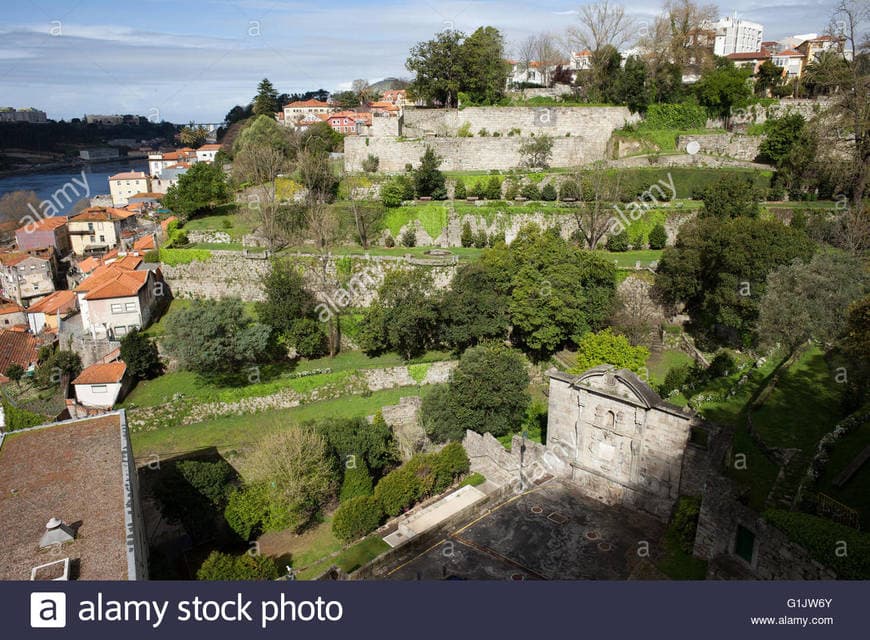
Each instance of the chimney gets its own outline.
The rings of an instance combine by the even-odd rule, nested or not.
[[[40,548],[45,548],[70,542],[75,539],[75,532],[60,519],[53,517],[47,523],[45,527],[46,530],[41,539],[39,545]]]

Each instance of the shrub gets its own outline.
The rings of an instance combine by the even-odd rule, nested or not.
[[[400,237],[400,242],[402,246],[410,248],[416,246],[416,234],[415,230],[411,227],[407,227]]]
[[[483,180],[479,178],[474,185],[473,189],[469,192],[469,196],[481,198],[486,198],[486,189]]]
[[[692,364],[685,364],[671,368],[667,373],[663,382],[659,387],[659,392],[661,396],[666,397],[674,391],[680,390],[687,382],[692,369]]]
[[[382,185],[380,191],[381,200],[385,207],[393,208],[401,206],[404,200],[405,188],[401,181],[397,178],[393,178]]]
[[[439,493],[451,485],[455,479],[467,473],[470,467],[470,463],[466,452],[460,442],[453,441],[449,443],[439,452],[432,457],[432,468],[434,475],[434,483],[433,492]]]
[[[660,250],[665,248],[667,240],[667,234],[664,225],[658,223],[649,232],[648,240],[650,249]]]
[[[481,474],[476,472],[467,476],[460,484],[460,486],[478,486],[486,482],[486,478]]]
[[[729,375],[734,369],[736,364],[732,356],[726,351],[722,351],[714,357],[706,371],[707,376],[711,379],[723,377]]]
[[[485,229],[480,228],[475,235],[473,244],[475,248],[482,249],[487,247],[488,243],[488,238]]]
[[[457,129],[457,137],[464,138],[473,137],[473,133],[471,131],[471,126],[470,122],[465,122]]]
[[[471,227],[470,222],[466,221],[463,225],[461,231],[461,246],[467,248],[473,246],[474,242],[474,235]]]
[[[541,199],[541,195],[540,191],[536,185],[531,183],[525,185],[521,188],[520,193],[523,197],[529,200],[536,201]]]
[[[384,243],[385,247],[390,248],[396,247],[395,246],[395,241],[392,235],[387,235],[387,236],[384,241]]]
[[[368,156],[362,161],[361,165],[364,172],[369,173],[377,173],[379,166],[379,158],[372,154],[368,154]]]
[[[293,323],[285,338],[286,343],[294,348],[299,356],[310,359],[320,357],[326,354],[328,349],[328,342],[322,324],[312,318],[301,318]]]
[[[623,229],[620,233],[608,237],[606,245],[607,250],[613,252],[626,252],[629,248],[629,239],[627,230]]]
[[[454,189],[454,199],[465,199],[467,196],[466,185],[462,179],[457,179]]]
[[[268,501],[265,493],[260,487],[250,486],[234,490],[229,494],[224,512],[224,517],[232,530],[243,540],[250,540],[266,529],[266,522],[269,518],[269,510]]]
[[[693,550],[701,501],[700,497],[695,497],[685,496],[680,498],[671,524],[670,531],[675,538],[675,541],[684,553],[691,555]]]
[[[557,193],[556,189],[552,183],[548,183],[542,188],[541,192],[541,196],[542,200],[551,202],[557,200]]]
[[[340,493],[340,501],[344,502],[350,499],[365,496],[371,495],[373,491],[373,482],[367,466],[364,461],[358,461],[357,466],[350,468],[346,468]]]
[[[217,551],[213,551],[202,564],[197,572],[197,580],[222,581],[232,581],[243,580],[247,581],[260,580],[275,580],[281,575],[275,563],[271,558],[261,555],[253,555],[248,553],[238,556],[231,555]]]
[[[478,131],[478,135],[481,137],[485,137],[489,136],[489,133],[486,128],[482,128]]]
[[[515,200],[519,192],[519,187],[515,180],[506,180],[507,185],[505,190],[504,199],[510,201]]]
[[[374,496],[386,514],[392,517],[397,515],[416,502],[421,495],[421,485],[413,469],[406,464],[390,472],[379,481],[374,491]]]
[[[216,461],[188,460],[178,461],[176,468],[184,479],[200,494],[205,497],[216,506],[221,506],[225,504],[230,486],[236,477],[235,470],[224,459]]]
[[[645,115],[645,118],[641,126],[646,129],[675,129],[680,130],[705,128],[708,115],[705,109],[698,105],[687,103],[678,103],[676,104],[650,104]]]
[[[342,503],[335,513],[332,523],[332,531],[338,539],[346,543],[362,537],[374,530],[379,526],[383,517],[383,511],[378,500],[372,496],[357,496]]]
[[[580,184],[579,186],[575,180],[566,180],[562,183],[562,187],[559,191],[559,200],[580,200]]]
[[[497,200],[501,199],[501,183],[497,176],[490,176],[486,184],[485,197],[489,200]]]

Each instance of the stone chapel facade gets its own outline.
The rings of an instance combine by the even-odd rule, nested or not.
[[[565,475],[591,497],[608,504],[622,504],[667,518],[679,494],[684,453],[696,418],[689,412],[664,401],[634,373],[603,364],[577,376],[550,370],[547,450],[562,462]]]

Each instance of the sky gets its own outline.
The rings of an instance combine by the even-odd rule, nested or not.
[[[138,0],[129,3],[116,0],[14,0],[4,2],[0,27],[0,106],[33,107],[45,110],[50,119],[67,119],[89,113],[131,113],[173,122],[220,122],[233,105],[249,103],[261,78],[269,77],[279,92],[293,93],[322,88],[332,91],[347,88],[355,77],[374,82],[385,77],[409,77],[404,65],[410,47],[448,27],[469,33],[482,24],[496,26],[505,36],[509,47],[537,31],[561,32],[575,21],[580,2],[567,0],[446,0],[277,1],[269,0]],[[823,32],[835,0],[729,0],[730,4],[718,3],[722,15],[734,14],[765,25],[764,39],[775,39],[799,33]],[[661,6],[661,0],[625,0],[621,3],[642,24],[649,23]]]

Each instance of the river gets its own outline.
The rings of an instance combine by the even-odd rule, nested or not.
[[[0,197],[8,192],[19,190],[34,191],[41,200],[49,199],[64,215],[71,210],[76,201],[86,196],[85,188],[79,186],[82,182],[82,170],[92,197],[96,195],[109,193],[108,177],[117,173],[130,170],[148,172],[148,162],[143,157],[116,162],[90,164],[72,168],[57,169],[50,171],[14,175],[0,178]],[[79,196],[69,203],[63,196],[54,199],[53,194],[68,184],[72,184]],[[72,189],[68,189],[67,193],[73,194]]]

